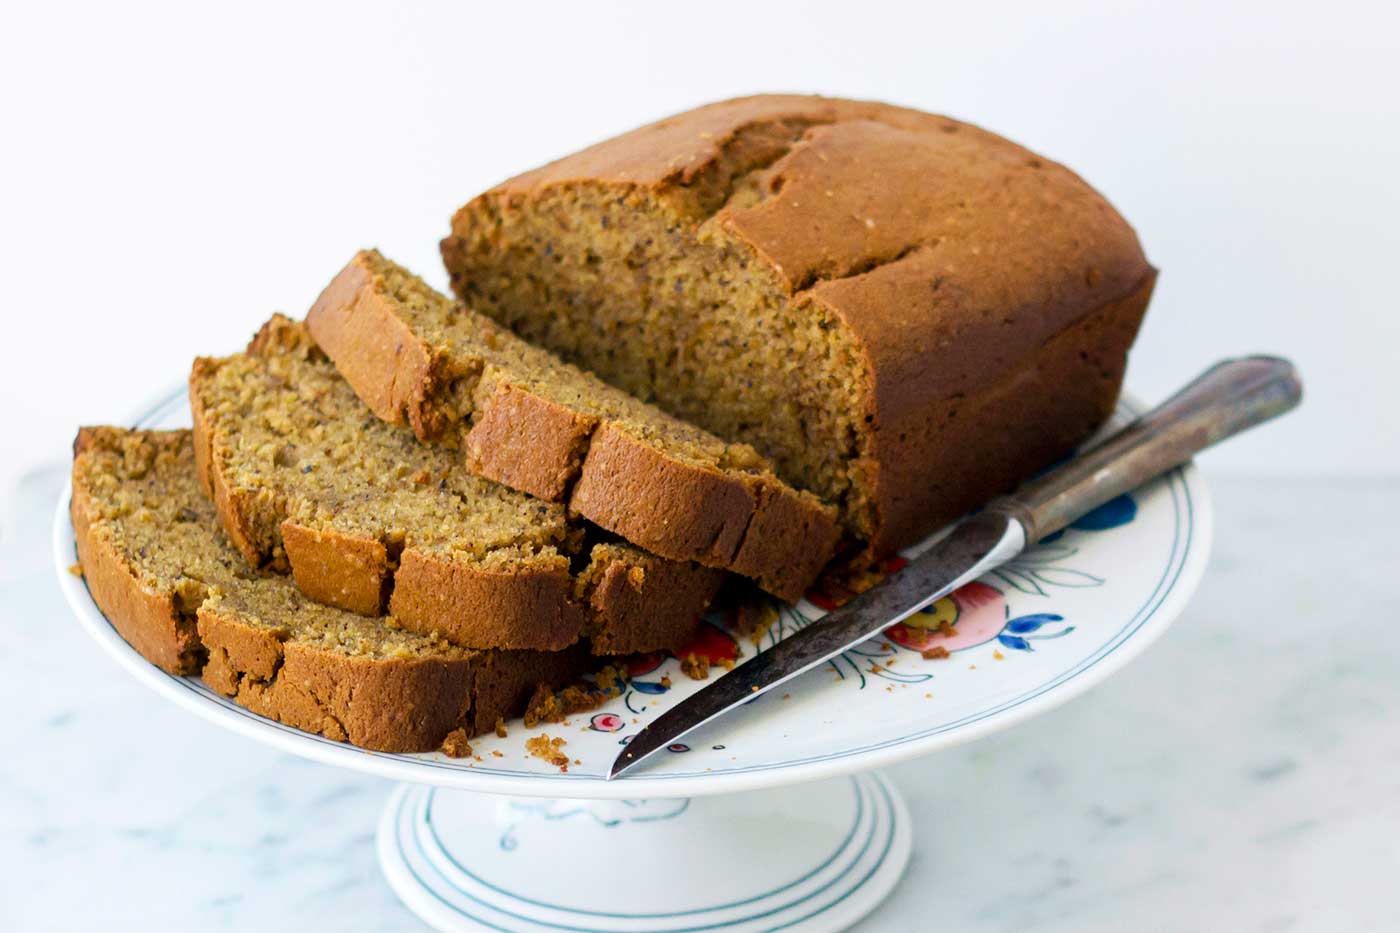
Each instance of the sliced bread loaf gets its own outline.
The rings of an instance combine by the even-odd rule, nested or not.
[[[122,636],[150,662],[178,676],[199,673],[212,688],[257,713],[304,730],[379,751],[432,751],[455,729],[474,735],[521,711],[539,682],[556,688],[580,676],[591,663],[587,652],[483,652],[461,649],[436,636],[406,632],[388,618],[369,618],[310,601],[287,578],[254,570],[223,535],[213,506],[200,492],[189,431],[137,431],[102,427],[81,429],[75,442],[71,512],[82,571],[94,600]]]
[[[558,650],[588,635],[597,651],[632,652],[674,647],[688,638],[723,578],[718,571],[641,552],[627,545],[592,541],[584,522],[570,520],[561,506],[532,498],[465,471],[452,451],[420,444],[409,430],[380,421],[363,405],[300,324],[275,316],[241,355],[195,361],[189,384],[199,473],[234,544],[252,564],[291,572],[303,593],[320,602],[372,616],[387,609],[407,630],[439,634],[462,647]]]
[[[661,120],[506,181],[459,209],[441,249],[456,293],[469,306],[627,391],[724,438],[749,443],[775,464],[778,475],[840,506],[846,528],[880,554],[902,547],[1066,454],[1111,413],[1131,345],[1156,278],[1132,229],[1107,201],[1070,170],[990,132],[944,117],[879,103],[787,95],[766,95],[717,103]]]
[[[780,481],[750,446],[729,443],[646,404],[527,343],[494,322],[460,306],[373,250],[359,253],[322,294],[306,318],[312,336],[371,409],[389,422],[410,425],[421,440],[461,447],[465,464],[476,473],[551,502],[567,503],[572,511],[656,554],[725,569],[753,578],[766,590],[794,601],[833,556],[840,535],[834,509]]]

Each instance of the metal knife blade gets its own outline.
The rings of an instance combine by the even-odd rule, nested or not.
[[[993,500],[898,573],[819,621],[765,651],[670,710],[636,735],[613,765],[609,777],[616,777],[659,749],[728,710],[824,662],[1018,554],[1029,542],[1042,540],[1097,507],[1183,463],[1207,447],[1294,409],[1302,398],[1302,382],[1294,366],[1284,358],[1253,356],[1219,362],[1157,407],[1108,438],[1023,484],[1012,494]]]
[[[838,609],[730,671],[667,712],[634,736],[613,764],[608,779],[619,776],[655,752],[729,710],[828,661],[1015,556],[1026,547],[1026,535],[1019,521],[1000,512],[982,512],[965,520],[899,572]]]

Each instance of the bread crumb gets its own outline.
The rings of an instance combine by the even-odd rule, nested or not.
[[[508,731],[505,723],[502,718],[497,718],[494,729],[496,735],[501,738],[506,738],[508,735]]]
[[[681,669],[684,674],[694,680],[704,680],[708,678],[710,665],[708,659],[690,652],[681,659]]]
[[[663,675],[660,681],[661,686],[668,689],[672,686],[672,682],[669,675]]]
[[[534,728],[542,722],[559,723],[567,726],[572,724],[566,718],[570,715],[595,709],[616,694],[617,689],[614,685],[606,691],[599,692],[577,685],[570,685],[556,692],[546,684],[540,683],[532,694],[523,718],[526,728]]]
[[[527,751],[533,756],[541,759],[559,768],[561,772],[568,772],[569,758],[559,750],[568,743],[562,738],[552,738],[547,734],[541,734],[528,739],[525,744]]]
[[[598,689],[609,696],[620,695],[628,679],[625,670],[614,665],[607,665],[595,676],[594,681]]]
[[[68,573],[78,578],[83,578],[83,571],[80,563],[74,563],[67,568]]]
[[[927,660],[945,659],[949,657],[950,653],[946,648],[940,645],[927,648],[921,651],[922,657]]]
[[[464,728],[457,728],[448,733],[443,740],[441,747],[442,752],[451,758],[464,758],[472,755],[472,749],[469,743],[469,737]]]
[[[993,655],[994,659],[999,661],[1005,659],[1005,657],[999,650],[995,650]]]
[[[503,753],[498,750],[492,750],[492,756],[498,758],[502,758],[504,757]]]

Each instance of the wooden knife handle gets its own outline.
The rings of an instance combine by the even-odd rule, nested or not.
[[[1163,403],[1101,443],[1019,487],[1013,494],[992,501],[986,508],[1009,514],[1023,525],[1029,543],[1060,530],[1094,508],[1189,460],[1194,454],[1222,440],[1292,410],[1302,398],[1301,378],[1290,361],[1264,355],[1221,361]]]

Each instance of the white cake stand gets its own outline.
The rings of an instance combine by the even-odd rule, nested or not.
[[[84,629],[132,674],[163,696],[237,733],[310,759],[400,781],[378,822],[378,853],[390,885],[413,911],[436,929],[512,931],[828,931],[846,928],[879,904],[899,880],[914,841],[907,811],[895,787],[874,769],[999,731],[1051,709],[1102,681],[1150,645],[1182,610],[1203,573],[1211,534],[1209,503],[1199,474],[1189,465],[1100,510],[992,575],[794,683],[787,694],[768,695],[696,733],[639,772],[609,783],[603,776],[622,745],[655,715],[701,686],[680,673],[675,659],[656,657],[636,662],[627,692],[598,710],[529,731],[516,722],[507,736],[473,740],[473,758],[371,753],[289,728],[246,711],[191,678],[172,677],[149,664],[124,642],[93,603],[83,582],[67,572],[75,557],[66,489],[56,511],[53,544],[59,582]],[[782,610],[757,645],[722,619],[710,620],[696,648],[716,659],[752,657],[756,649],[822,615],[807,601]],[[187,422],[182,392],[174,392],[135,420],[141,426],[172,427]],[[525,737],[542,733],[567,740],[568,772],[526,753]],[[925,660],[919,650],[942,620],[956,621],[957,636],[932,642],[952,649],[949,658]]]

